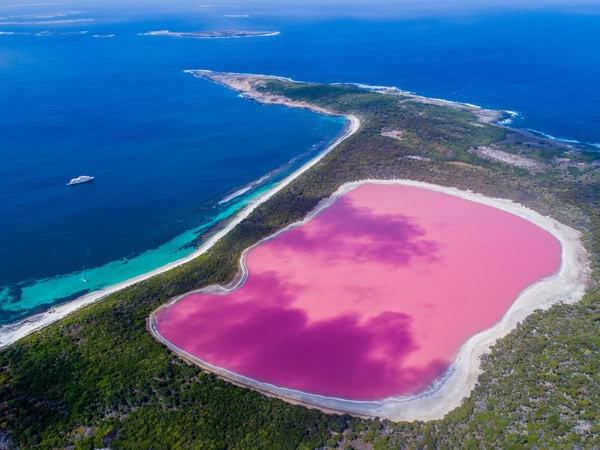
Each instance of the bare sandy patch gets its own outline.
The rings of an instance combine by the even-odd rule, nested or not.
[[[382,130],[381,135],[386,137],[390,137],[399,140],[401,140],[403,136],[404,132],[403,130]]]
[[[427,162],[432,161],[431,158],[425,157],[418,155],[406,155],[408,156],[404,156],[404,158],[413,160],[418,161]]]
[[[477,155],[486,159],[500,162],[522,168],[534,172],[543,171],[546,167],[543,163],[521,156],[513,154],[489,147],[481,146],[474,149]]]
[[[475,165],[460,161],[449,161],[448,164],[453,165],[459,167],[470,168],[472,169],[483,170],[483,168]]]

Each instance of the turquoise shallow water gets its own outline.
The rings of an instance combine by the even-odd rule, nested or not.
[[[528,11],[466,14],[459,16],[433,13],[417,17],[359,17],[341,19],[239,6],[225,5],[186,13],[120,16],[114,11],[85,10],[73,16],[86,22],[52,23],[0,19],[0,134],[0,323],[8,323],[84,293],[140,274],[190,253],[190,243],[222,217],[230,215],[261,190],[324,148],[342,129],[344,121],[284,107],[264,106],[239,98],[236,93],[182,72],[187,69],[202,68],[220,71],[266,73],[319,82],[351,82],[396,86],[424,95],[518,111],[514,126],[533,129],[561,138],[599,144],[600,94],[594,83],[600,64],[595,35],[600,25],[600,16]],[[241,39],[192,39],[138,35],[153,30],[241,29],[282,31],[278,36]],[[95,183],[66,188],[68,179],[83,174],[96,176]],[[226,203],[222,201],[250,185],[250,190]],[[14,9],[10,15],[32,14]]]
[[[272,185],[266,185],[262,189],[258,189],[230,204],[198,228],[182,233],[159,247],[147,250],[129,259],[116,260],[97,267],[93,267],[72,273],[58,275],[28,283],[24,283],[19,287],[20,295],[17,301],[10,297],[14,291],[7,287],[0,294],[0,298],[4,298],[3,309],[9,312],[36,311],[45,305],[40,303],[40,299],[48,299],[47,304],[51,304],[61,299],[75,298],[87,292],[91,292],[120,282],[148,272],[189,255],[196,249],[189,244],[196,240],[199,235],[208,231],[219,222],[232,216],[242,208],[252,199],[269,189]]]

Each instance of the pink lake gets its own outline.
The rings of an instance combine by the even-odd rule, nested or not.
[[[342,196],[316,218],[255,247],[247,255],[248,278],[240,288],[226,295],[193,293],[157,314],[157,330],[169,342],[202,360],[254,380],[304,392],[352,400],[373,400],[417,394],[429,386],[446,371],[462,345],[472,336],[498,323],[524,288],[559,271],[561,259],[561,245],[554,236],[530,222],[502,210],[427,189],[398,185],[365,184]]]

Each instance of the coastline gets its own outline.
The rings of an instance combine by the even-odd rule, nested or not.
[[[19,340],[61,319],[85,306],[96,302],[109,295],[191,261],[209,250],[214,244],[253,212],[259,206],[268,200],[302,174],[316,164],[342,142],[355,133],[361,125],[360,120],[355,116],[341,116],[330,111],[321,110],[317,111],[313,109],[298,105],[294,102],[283,102],[279,104],[295,108],[310,109],[322,114],[345,117],[348,121],[342,134],[324,150],[288,176],[270,190],[251,202],[230,220],[227,225],[212,236],[192,253],[186,257],[168,264],[146,273],[122,282],[88,294],[66,303],[55,306],[45,312],[28,317],[15,323],[0,326],[0,349],[7,347]]]
[[[479,374],[479,357],[488,350],[495,340],[507,334],[522,320],[536,309],[548,307],[557,302],[573,303],[579,300],[584,292],[589,270],[588,256],[580,241],[578,232],[554,220],[508,200],[494,199],[456,189],[406,180],[379,181],[374,179],[343,184],[335,194],[321,202],[315,211],[309,213],[304,220],[309,220],[322,209],[330,205],[343,193],[365,182],[390,183],[400,183],[439,191],[499,208],[524,218],[550,232],[560,241],[562,249],[561,268],[556,275],[532,285],[522,293],[500,322],[493,327],[469,339],[463,346],[446,375],[429,390],[418,396],[405,398],[391,398],[378,402],[360,402],[319,396],[278,388],[241,377],[237,378],[222,369],[206,365],[207,369],[217,373],[236,384],[255,389],[267,395],[280,398],[286,401],[320,409],[327,412],[351,413],[359,416],[384,417],[394,420],[432,420],[441,418],[460,403],[472,390]],[[75,300],[55,307],[44,313],[33,316],[16,323],[0,327],[0,348],[10,345],[18,340],[59,320],[82,307],[95,302],[113,293],[190,261],[209,250],[215,243],[247,217],[255,209],[321,160],[337,146],[360,128],[361,122],[357,116],[344,116],[349,122],[343,134],[322,152],[239,212],[231,221],[191,254],[184,258],[134,278],[86,295]],[[265,75],[235,74],[188,70],[186,72],[242,92],[241,96],[263,103],[306,109],[322,114],[340,116],[332,111],[304,102],[291,101],[285,97],[260,93],[254,87],[264,79],[289,79]],[[184,358],[200,364],[193,356],[180,353],[176,348],[168,347]],[[235,277],[235,286],[244,281],[245,276],[242,266],[242,273]],[[460,104],[444,101],[444,106],[455,107]],[[216,286],[208,286],[221,292],[229,288]],[[467,108],[481,109],[464,103],[460,109]],[[278,232],[283,233],[296,223]],[[148,326],[154,336],[152,323]],[[240,262],[246,257],[244,253]]]
[[[333,86],[353,86],[361,89],[386,95],[392,95],[405,97],[402,101],[411,101],[419,103],[440,106],[469,112],[475,115],[478,121],[482,123],[492,124],[506,129],[516,131],[523,135],[532,137],[571,149],[578,146],[600,148],[600,144],[589,143],[570,139],[558,138],[539,131],[524,128],[511,128],[512,121],[521,115],[518,111],[489,109],[475,104],[424,96],[392,86],[375,86],[362,83],[350,82],[343,83],[328,83]],[[294,102],[282,96],[259,93],[255,88],[263,80],[277,80],[295,83],[318,84],[275,75],[242,73],[219,72],[202,69],[183,70],[199,78],[203,78],[241,92],[241,97],[250,98],[265,104],[281,104],[301,108],[328,115],[333,114],[326,109],[304,102]]]
[[[500,209],[529,221],[552,234],[561,244],[561,266],[557,273],[530,286],[521,293],[500,321],[492,327],[471,337],[462,347],[443,377],[437,380],[430,388],[419,395],[411,397],[393,397],[380,401],[355,401],[323,396],[282,388],[245,377],[208,363],[186,352],[165,339],[157,330],[156,315],[161,311],[189,294],[178,296],[156,310],[150,316],[147,328],[152,335],[180,357],[220,376],[237,385],[256,390],[268,396],[330,413],[346,413],[366,417],[382,417],[393,421],[433,420],[441,419],[446,413],[459,406],[464,398],[469,395],[475,386],[480,372],[479,357],[487,352],[496,340],[508,334],[520,322],[537,309],[546,309],[559,302],[572,303],[579,301],[583,297],[590,271],[588,255],[579,238],[579,232],[550,218],[509,200],[491,198],[470,192],[411,180],[374,180],[370,179],[344,184],[331,196],[323,201],[301,221],[290,225],[244,250],[240,259],[240,271],[228,286],[208,286],[197,291],[224,294],[234,291],[242,285],[247,277],[246,256],[255,247],[295,227],[305,224],[347,192],[365,183],[398,184],[432,190]]]
[[[409,98],[405,99],[425,104],[450,107],[452,108],[471,112],[482,122],[495,124],[500,126],[509,125],[514,117],[518,116],[517,112],[505,110],[495,110],[483,108],[477,105],[468,103],[460,102],[438,98],[431,98],[416,94],[413,92],[403,90],[396,87],[380,86],[373,86],[360,83],[350,83],[346,84],[370,91],[388,95],[395,95]],[[339,85],[345,85],[342,83],[333,83]]]

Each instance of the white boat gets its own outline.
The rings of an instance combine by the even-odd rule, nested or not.
[[[71,179],[67,185],[72,185],[84,183],[91,182],[94,180],[94,176],[89,176],[81,175],[81,176]]]

